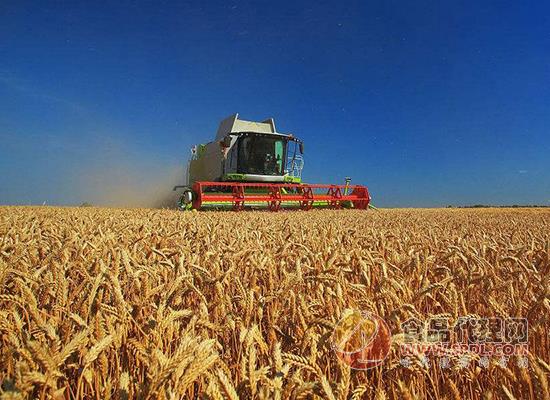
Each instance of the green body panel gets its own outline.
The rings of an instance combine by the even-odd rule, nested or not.
[[[302,183],[300,177],[286,176],[285,177],[285,182],[290,183]]]
[[[226,174],[222,177],[222,181],[244,181],[245,179],[245,174],[231,173],[230,174]]]
[[[248,181],[246,178],[246,174],[232,173],[228,173],[230,174],[226,174],[222,177],[222,181],[243,182],[248,182],[252,183],[255,181]],[[297,183],[297,184],[301,183],[301,178],[298,177],[286,176],[284,178],[284,183]],[[258,182],[261,183],[270,183],[268,182]]]

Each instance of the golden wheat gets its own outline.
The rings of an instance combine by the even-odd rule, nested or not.
[[[550,212],[543,210],[416,210],[280,212],[216,212],[184,213],[168,210],[25,207],[1,207],[0,212],[0,398],[20,398],[206,398],[217,399],[260,398],[341,398],[499,398],[548,399],[550,304]],[[423,318],[435,316],[453,321],[465,316],[529,318],[529,367],[521,369],[512,357],[506,367],[495,361],[480,369],[475,354],[444,350],[453,367],[443,370],[414,353],[407,367],[400,365],[398,347],[405,336],[400,333],[400,323],[412,317]],[[367,372],[354,371],[339,361],[329,341],[338,321],[352,309],[375,312],[388,322],[395,339],[387,362]],[[463,357],[473,362],[463,369],[455,364]]]

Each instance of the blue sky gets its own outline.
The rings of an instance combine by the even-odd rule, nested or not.
[[[187,160],[191,144],[212,140],[219,121],[234,112],[254,121],[273,116],[280,131],[291,131],[306,141],[305,179],[317,183],[341,183],[346,175],[370,187],[376,206],[438,206],[481,203],[506,204],[550,204],[550,2],[483,2],[407,1],[307,2],[122,2],[27,2],[7,0],[0,7],[0,204],[75,204],[93,198],[104,185],[115,187],[128,184],[151,191],[151,181],[162,183],[162,174],[171,174]]]

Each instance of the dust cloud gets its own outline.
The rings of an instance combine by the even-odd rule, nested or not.
[[[97,206],[127,207],[164,208],[175,208],[179,192],[173,192],[173,186],[185,184],[185,170],[183,161],[179,164],[173,161],[169,161],[158,156],[145,155],[137,153],[130,154],[126,151],[117,151],[116,147],[110,146],[107,151],[103,151],[87,165],[81,166],[79,192],[83,203],[87,203]]]

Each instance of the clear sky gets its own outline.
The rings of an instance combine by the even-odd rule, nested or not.
[[[524,203],[550,204],[550,3],[546,1],[371,1],[165,2],[87,1],[80,2],[8,1],[0,2],[0,204],[73,204],[93,198],[103,185],[150,185],[186,162],[191,144],[212,140],[220,120],[235,112],[252,121],[274,116],[279,130],[293,132],[305,141],[305,180],[317,183],[341,183],[346,175],[370,187],[374,204],[382,206],[438,206],[481,203],[505,204]]]

